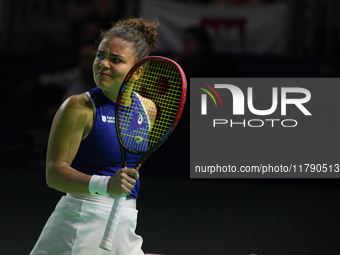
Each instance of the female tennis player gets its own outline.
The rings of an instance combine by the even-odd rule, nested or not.
[[[142,254],[142,238],[135,234],[137,217],[136,202],[140,185],[138,171],[133,167],[141,156],[131,154],[127,154],[128,168],[121,169],[121,154],[115,130],[114,117],[115,101],[123,80],[130,69],[137,61],[149,55],[151,50],[156,48],[157,39],[158,35],[156,31],[157,23],[135,18],[118,21],[111,29],[103,32],[93,65],[93,75],[97,87],[83,94],[72,96],[62,104],[55,116],[51,128],[47,151],[46,170],[46,178],[48,186],[65,193],[57,205],[55,210],[48,220],[38,240],[30,254],[95,254],[138,255]],[[111,252],[98,248],[100,244],[113,203],[113,197],[124,193],[128,194],[115,236]]]

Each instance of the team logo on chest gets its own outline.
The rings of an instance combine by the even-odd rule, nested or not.
[[[115,117],[109,116],[101,115],[102,122],[107,123],[115,123]]]

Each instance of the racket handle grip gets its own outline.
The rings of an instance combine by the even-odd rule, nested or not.
[[[112,248],[113,239],[117,228],[122,210],[123,209],[126,198],[126,194],[122,194],[122,195],[115,198],[106,227],[104,234],[104,235],[100,244],[99,247],[105,250],[110,251]]]

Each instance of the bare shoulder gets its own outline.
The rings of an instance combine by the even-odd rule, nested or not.
[[[141,96],[141,100],[144,105],[145,106],[147,110],[152,110],[150,109],[156,108],[155,103],[151,100]]]
[[[78,95],[74,95],[65,100],[65,101],[61,107],[61,108],[63,107],[67,109],[83,111],[87,111],[92,110],[92,106],[90,100],[86,94],[85,93]]]
[[[55,116],[54,121],[57,124],[64,125],[70,127],[73,125],[80,125],[83,130],[85,135],[92,129],[93,119],[93,109],[90,101],[87,95],[85,94],[76,95],[72,96],[65,100],[63,104],[60,107],[58,111]]]
[[[157,113],[157,109],[155,103],[151,100],[141,96],[141,100],[144,105],[147,112],[150,120],[152,124],[153,124],[156,118]]]

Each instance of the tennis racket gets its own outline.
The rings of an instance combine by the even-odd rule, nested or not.
[[[121,149],[122,165],[123,168],[127,167],[126,152],[137,154],[142,156],[136,164],[134,168],[138,170],[149,156],[164,143],[176,127],[183,111],[186,97],[187,87],[186,77],[181,67],[175,62],[167,58],[156,56],[151,56],[141,60],[134,65],[126,76],[118,94],[115,111],[115,120],[116,130]],[[103,238],[99,247],[106,250],[111,250],[114,236],[117,228],[121,212],[126,198],[126,193],[115,198]]]

